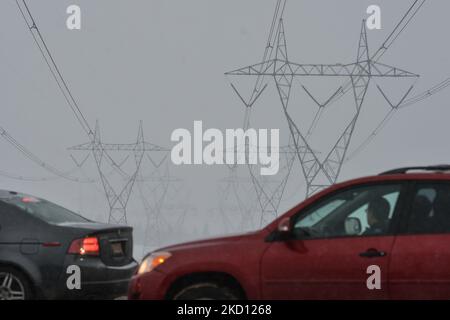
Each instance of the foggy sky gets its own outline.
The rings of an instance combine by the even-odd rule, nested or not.
[[[223,73],[261,61],[276,0],[175,0],[29,0],[28,4],[53,55],[87,119],[92,126],[99,119],[103,141],[113,143],[135,142],[139,119],[144,121],[145,140],[169,148],[175,144],[170,141],[171,132],[179,127],[192,130],[193,120],[202,120],[205,127],[223,129],[243,126],[244,108],[229,85],[230,79]],[[0,58],[1,126],[35,154],[62,171],[74,168],[70,153],[80,159],[86,154],[67,151],[68,146],[89,142],[66,103],[42,58],[13,0],[2,0],[0,4]],[[285,24],[290,60],[301,63],[350,63],[355,61],[361,22],[369,5],[378,3],[382,10],[382,30],[368,31],[370,51],[375,52],[413,1],[319,0],[292,0],[286,5]],[[450,11],[450,2],[442,0],[427,1],[415,19],[380,61],[421,75],[420,80],[386,80],[372,83],[349,152],[369,135],[389,109],[374,85],[381,85],[393,101],[398,101],[411,84],[416,84],[412,95],[422,92],[450,76],[450,65],[447,22]],[[450,89],[422,102],[400,111],[366,149],[344,165],[340,181],[401,166],[450,163],[450,149],[447,145]],[[199,236],[205,233],[214,234],[228,231],[218,217],[220,196],[217,191],[219,180],[229,175],[227,166],[170,166],[171,175],[184,180],[182,187],[166,203],[191,207],[177,236],[166,236],[162,244]],[[49,199],[96,220],[105,221],[109,213],[101,184],[78,184],[61,179],[45,182],[29,182],[0,177],[0,188],[20,191]],[[311,140],[314,149],[325,152],[349,118],[354,106],[350,95],[327,113]],[[273,83],[255,107],[251,125],[257,128],[280,128],[282,137],[281,144],[286,143],[289,133]],[[37,177],[53,177],[50,173],[30,162],[4,141],[0,140],[1,160],[0,170],[17,175]],[[316,107],[296,81],[290,107],[302,131],[306,131]],[[304,198],[304,180],[297,160],[279,212],[292,207]],[[326,100],[345,80],[305,79],[302,83],[322,101]],[[145,211],[136,188],[130,200],[128,215],[141,245]],[[71,4],[80,5],[82,12],[82,30],[69,31],[66,27],[66,8]],[[84,170],[87,177],[99,179],[91,156]],[[152,172],[147,161],[142,168],[143,174]],[[248,171],[243,166],[239,174],[245,177]]]

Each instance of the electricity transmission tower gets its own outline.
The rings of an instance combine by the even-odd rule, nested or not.
[[[97,123],[94,131],[82,111],[74,95],[71,91],[47,45],[41,32],[25,0],[16,0],[18,8],[31,34],[33,39],[39,50],[67,104],[70,108],[81,127],[89,139],[88,143],[71,148],[72,150],[91,151],[95,160],[103,187],[109,206],[109,216],[108,221],[111,223],[127,223],[127,217],[126,210],[128,202],[136,180],[139,174],[144,154],[150,152],[163,152],[167,151],[160,147],[144,141],[142,123],[140,123],[137,139],[135,143],[129,144],[106,144],[101,141],[99,128]],[[117,163],[110,154],[114,152],[130,152],[134,155],[135,165],[133,172],[129,175],[122,170],[122,165]],[[104,168],[106,164],[108,165],[125,180],[125,184],[119,188],[114,188],[109,177]]]
[[[169,171],[169,162],[164,158],[157,164],[155,164],[155,171],[149,176],[144,177],[141,173],[136,181],[138,192],[146,213],[146,218],[144,227],[142,255],[160,246],[172,235],[178,233],[182,230],[185,218],[187,214],[192,208],[188,203],[184,189],[183,181],[171,175]],[[159,167],[164,166],[164,168]]]
[[[251,109],[266,88],[270,79],[275,84],[284,115],[287,120],[292,142],[306,181],[306,192],[308,196],[330,185],[336,183],[347,155],[348,149],[355,131],[355,127],[362,110],[371,80],[375,78],[380,80],[390,78],[419,78],[417,74],[379,62],[382,57],[410,22],[424,4],[425,0],[416,0],[377,51],[370,55],[365,20],[363,22],[359,38],[356,61],[345,64],[340,63],[330,64],[302,64],[289,61],[287,42],[283,19],[287,0],[278,0],[262,62],[225,73],[229,76],[248,76],[255,77],[255,83],[249,99],[244,99],[242,93],[237,90],[235,85],[231,84],[233,89],[246,107],[245,128],[249,126]],[[308,77],[333,77],[347,80],[323,105],[302,85],[306,93],[320,107],[306,136],[301,130],[299,126],[292,116],[288,108],[294,81]],[[308,140],[310,133],[319,120],[325,108],[348,93],[352,94],[355,107],[355,111],[352,118],[347,124],[331,149],[325,152],[325,158],[320,160],[317,152],[312,149]],[[409,88],[399,103],[393,104],[379,86],[378,88],[393,110],[401,108],[403,104],[418,98],[407,99],[413,88]]]
[[[69,150],[84,151],[89,151],[93,154],[109,207],[109,215],[108,222],[116,224],[127,223],[127,216],[126,209],[134,185],[140,173],[141,166],[145,153],[152,152],[166,152],[168,151],[156,145],[149,143],[144,140],[144,136],[142,122],[140,122],[136,142],[128,144],[113,144],[103,143],[101,139],[99,126],[97,121],[95,129],[93,141],[69,148]],[[119,168],[125,181],[124,185],[118,188],[114,188],[105,170],[104,161],[106,152],[131,152],[135,161],[135,166],[133,172],[129,175],[123,172],[120,165],[114,163],[114,167]]]
[[[249,166],[249,173],[256,193],[261,215],[259,221],[259,227],[263,227],[277,217],[279,208],[293,167],[296,154],[295,149],[289,145],[288,146],[280,147],[279,161],[280,161],[278,174],[274,177],[264,176],[260,176],[254,169]]]
[[[248,228],[261,227],[272,221],[277,215],[289,177],[293,167],[296,156],[294,145],[280,146],[279,155],[279,169],[277,174],[272,177],[259,175],[257,166],[251,165],[247,165],[250,178],[244,178],[238,175],[238,166],[229,166],[229,176],[219,181],[219,206],[218,210],[221,216],[224,226],[227,227],[231,224],[228,215],[233,212],[238,214],[241,228]],[[260,213],[259,219],[253,216],[256,212]],[[247,143],[246,148],[248,153],[251,148]],[[247,188],[248,185],[252,186],[253,192]],[[225,153],[230,151],[224,150]]]
[[[228,176],[222,179],[218,183],[218,195],[219,197],[218,206],[215,210],[219,213],[222,224],[225,232],[233,232],[245,230],[253,228],[255,226],[254,217],[254,213],[258,211],[256,206],[257,202],[251,179],[238,176],[237,168],[231,168],[229,172]],[[229,225],[233,222],[235,223],[231,226]]]

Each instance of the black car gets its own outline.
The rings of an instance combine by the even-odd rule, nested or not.
[[[89,299],[93,298],[110,299],[126,294],[129,281],[138,265],[132,256],[132,228],[127,226],[117,226],[93,222],[79,215],[46,200],[15,192],[0,190],[0,299],[70,299],[74,298]],[[78,278],[80,286],[75,285]]]

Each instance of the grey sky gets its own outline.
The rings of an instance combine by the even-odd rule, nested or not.
[[[143,120],[146,140],[171,148],[170,135],[175,128],[192,128],[193,120],[203,120],[204,126],[224,129],[242,126],[244,109],[230,87],[224,72],[259,62],[262,56],[275,4],[275,0],[188,0],[28,0],[29,6],[50,49],[89,123],[99,120],[105,142],[124,143],[135,140],[139,120]],[[0,36],[2,43],[0,54],[0,85],[2,112],[0,124],[19,141],[40,157],[64,171],[74,167],[66,148],[88,141],[62,97],[26,27],[14,0],[2,0],[0,4]],[[355,60],[361,21],[369,4],[379,4],[382,10],[382,30],[368,32],[370,50],[375,51],[413,1],[362,0],[290,0],[287,5],[285,20],[290,60],[302,63],[320,63],[351,62]],[[450,150],[447,146],[450,89],[417,105],[401,110],[362,153],[345,164],[340,180],[374,173],[397,166],[421,164],[449,163]],[[449,46],[447,42],[449,2],[442,0],[428,1],[413,22],[383,58],[382,63],[396,66],[421,75],[413,94],[419,93],[450,76]],[[193,237],[204,228],[205,221],[210,221],[211,234],[224,231],[217,218],[208,219],[218,206],[217,181],[228,174],[226,167],[186,167],[170,168],[173,175],[185,180],[183,191],[170,201],[184,204],[188,202],[197,209],[189,212],[185,236],[173,237],[170,241]],[[46,182],[26,182],[0,177],[0,188],[19,190],[47,198],[99,220],[105,220],[107,216],[106,201],[99,183],[81,185],[61,180]],[[253,125],[258,128],[280,128],[285,143],[288,134],[275,89],[272,85],[255,107]],[[325,115],[323,124],[310,141],[318,150],[327,149],[353,109],[352,101],[344,99]],[[372,83],[350,150],[354,149],[374,128],[389,109]],[[41,177],[50,175],[25,159],[9,145],[0,139],[1,161],[0,170],[19,175]],[[304,133],[315,108],[297,83],[291,105]],[[297,162],[280,211],[287,209],[304,199],[303,179]],[[318,79],[301,82],[323,101],[339,86],[340,82]],[[70,31],[65,27],[66,9],[71,4],[80,5],[82,12],[82,31]],[[138,235],[142,233],[143,208],[138,196],[131,196],[129,215]],[[394,101],[399,100],[412,81],[395,81],[379,82]],[[85,171],[89,177],[98,178],[91,157]],[[242,167],[241,174],[245,177],[246,169]]]

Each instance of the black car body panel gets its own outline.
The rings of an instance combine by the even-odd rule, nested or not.
[[[26,195],[1,191],[0,196],[0,266],[11,266],[17,268],[28,277],[34,289],[36,298],[54,299],[59,298],[111,298],[124,294],[127,289],[128,282],[137,267],[137,263],[132,256],[133,245],[132,240],[132,228],[127,226],[118,226],[98,223],[87,220],[83,222],[74,222],[51,224],[30,214],[26,211],[5,201],[5,194],[16,197],[22,197]],[[96,236],[100,245],[100,252],[98,256],[67,254],[73,240]],[[81,272],[81,289],[68,290],[66,283],[69,276],[66,269],[71,265],[77,265]]]

